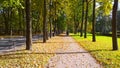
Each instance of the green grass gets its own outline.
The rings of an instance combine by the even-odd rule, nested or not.
[[[85,40],[84,38],[77,35],[75,35],[71,34],[71,35],[82,47],[83,45],[83,49],[84,48],[92,54],[92,56],[96,58],[96,61],[97,59],[100,63],[101,65],[102,63],[103,67],[108,68],[120,68],[120,50],[114,51],[112,51],[112,38],[107,36],[96,36],[97,41],[96,42],[92,42],[92,38],[91,34],[88,34],[87,38]],[[120,38],[118,38],[119,50],[120,48]]]

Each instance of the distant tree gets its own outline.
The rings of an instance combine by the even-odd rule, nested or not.
[[[30,50],[32,45],[32,31],[31,22],[32,24],[31,19],[31,0],[25,0],[26,8],[25,12],[26,10],[26,50]]]
[[[118,5],[118,0],[114,0],[114,2],[112,14],[112,40],[113,46],[113,50],[118,50],[117,35],[117,29],[116,20],[117,16],[116,18]]]

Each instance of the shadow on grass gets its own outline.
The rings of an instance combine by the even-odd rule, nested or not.
[[[95,50],[89,50],[89,52],[96,52],[107,51],[114,51],[110,49],[97,49]]]

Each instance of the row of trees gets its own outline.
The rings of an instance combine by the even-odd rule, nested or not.
[[[82,3],[81,7],[82,5],[82,10],[81,14],[82,12],[81,16],[82,15],[81,19],[82,17],[81,28],[81,37],[83,33],[82,29],[83,31],[83,24],[84,26],[84,38],[87,38],[87,34],[86,36],[88,24],[86,23],[90,22],[88,23],[92,22],[92,30],[91,28],[92,34],[92,41],[95,42],[96,41],[95,34],[95,26],[96,20],[99,20],[99,16],[98,15],[102,13],[102,16],[109,16],[112,9],[112,36],[113,50],[118,50],[117,37],[117,25],[116,27],[117,23],[116,25],[117,18],[116,18],[118,6],[118,0],[114,0],[114,5],[113,6],[112,8],[112,3],[113,1],[111,0],[100,0],[96,2],[96,0],[91,0],[93,1],[89,0],[84,0],[86,1],[83,0]],[[93,9],[94,10],[90,10],[91,6],[94,6],[92,7]],[[101,13],[96,13],[94,12],[97,11]],[[98,4],[97,7],[96,6],[95,8],[96,4]],[[89,13],[92,11],[94,13]],[[106,23],[105,21],[107,20],[103,21]],[[107,27],[109,27],[108,24]],[[97,18],[96,15],[96,14],[97,14]],[[84,4],[85,2],[85,6]],[[111,23],[110,21],[109,23]],[[92,18],[89,18],[90,17]],[[103,24],[102,25],[103,27]]]
[[[43,34],[43,42],[45,43],[48,38],[48,36],[52,37],[52,35],[57,35],[66,30],[72,32],[77,33],[78,31],[80,32],[80,36],[82,37],[84,32],[84,38],[87,38],[87,32],[91,32],[92,34],[92,41],[95,42],[96,40],[95,35],[96,29],[101,29],[95,26],[102,26],[106,26],[102,24],[102,25],[99,24],[99,21],[105,17],[109,17],[110,19],[110,16],[112,8],[112,0],[74,0],[15,0],[1,0],[0,3],[0,21],[0,30],[1,28],[0,34],[10,35],[11,34],[15,34],[26,35],[26,48],[27,50],[31,49],[32,41],[32,34]],[[117,50],[117,44],[115,44],[117,40],[116,31],[116,26],[114,25],[116,21],[115,22],[116,16],[116,12],[118,0],[114,0],[113,12],[112,17],[113,17],[112,24],[113,30],[112,28],[113,34],[113,50]],[[103,22],[106,23],[106,20]]]
[[[1,29],[0,34],[3,35],[10,35],[14,34],[19,35],[26,35],[26,48],[27,50],[31,49],[32,41],[32,34],[43,34],[43,42],[46,42],[47,38],[48,40],[48,36],[49,34],[51,38],[52,36],[54,31],[54,35],[56,35],[64,31],[66,27],[65,18],[65,13],[64,13],[62,4],[59,3],[63,0],[59,1],[55,0],[15,0],[17,1],[13,0],[1,0],[0,3],[0,31]],[[61,28],[62,27],[64,28]]]

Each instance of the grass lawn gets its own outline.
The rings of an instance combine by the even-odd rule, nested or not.
[[[57,43],[50,43],[52,42],[56,42],[60,41],[59,42],[63,40],[60,39],[56,40],[57,37],[55,37],[47,41],[47,43],[41,43],[42,41],[37,42],[32,45],[32,50],[30,51],[25,50],[25,47],[21,47],[21,49],[17,51],[14,52],[10,52],[6,54],[1,54],[0,57],[0,68],[44,68],[44,67],[50,58],[55,55],[54,52],[55,51],[57,51],[55,50],[62,47],[58,46],[57,45],[56,47]]]
[[[71,35],[82,47],[83,45],[83,49],[84,48],[90,52],[93,56],[94,57],[106,68],[120,68],[120,50],[116,51],[112,51],[112,41],[111,43],[112,39],[113,38],[106,36],[96,36],[97,42],[91,42],[92,38],[91,34],[88,34],[87,38],[85,40],[84,38],[77,35],[75,35],[71,34]],[[119,50],[120,48],[120,38],[118,38]]]

